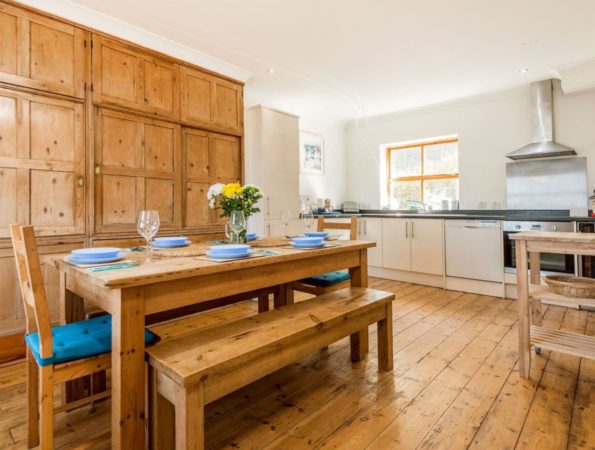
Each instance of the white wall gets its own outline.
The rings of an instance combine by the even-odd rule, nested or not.
[[[530,103],[530,91],[528,86],[521,88],[417,110],[354,121],[347,128],[348,161],[347,166],[347,196],[369,207],[381,207],[379,147],[384,144],[456,134],[459,138],[460,202],[461,209],[475,209],[482,200],[490,209],[493,202],[499,202],[503,209],[506,205],[505,163],[511,160],[505,159],[505,154],[531,141]],[[556,107],[556,138],[559,142],[575,148],[580,156],[588,156],[589,182],[590,190],[595,186],[595,127],[592,122],[595,115],[595,90],[566,96],[557,91],[555,95]]]
[[[341,122],[326,122],[316,119],[301,117],[299,129],[322,135],[324,139],[324,175],[300,174],[300,195],[308,195],[313,203],[319,198],[330,198],[336,208],[341,206],[342,202],[346,199],[347,169],[347,158],[345,132],[345,124]]]

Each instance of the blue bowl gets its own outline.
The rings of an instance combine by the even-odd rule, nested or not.
[[[112,258],[117,257],[121,250],[120,248],[106,247],[99,247],[97,248],[87,248],[72,250],[71,254],[76,260],[93,259]]]
[[[210,247],[209,253],[215,255],[239,254],[237,253],[247,254],[250,248],[250,245],[238,244],[233,245],[219,245]]]
[[[324,239],[328,238],[329,234],[328,232],[308,232],[304,234],[307,237],[318,237]]]
[[[295,237],[292,242],[296,245],[306,246],[319,245],[323,243],[323,238],[321,237]]]
[[[246,238],[249,240],[253,240],[257,238],[257,233],[250,232],[246,234]]]

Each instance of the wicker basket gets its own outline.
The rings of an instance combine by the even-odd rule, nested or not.
[[[544,280],[549,287],[556,293],[561,295],[584,298],[595,298],[595,279],[578,277],[570,275],[553,275],[544,277]]]

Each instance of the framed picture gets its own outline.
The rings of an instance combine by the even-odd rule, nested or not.
[[[322,175],[324,172],[324,140],[322,136],[317,134],[301,130],[300,131],[300,172],[306,174],[313,174]]]

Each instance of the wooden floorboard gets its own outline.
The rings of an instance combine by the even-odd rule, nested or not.
[[[595,449],[595,362],[545,351],[533,358],[530,381],[518,377],[517,311],[515,301],[372,278],[369,286],[394,292],[394,332],[395,368],[392,373],[377,373],[376,326],[370,327],[370,354],[367,360],[353,365],[349,360],[349,341],[344,339],[246,387],[208,406],[206,413],[206,448],[287,449],[311,448],[362,449],[468,449],[480,450],[503,449]],[[68,413],[57,414],[55,427],[56,447],[64,449],[107,449],[110,445],[109,400]],[[0,366],[0,449],[25,449],[25,368],[22,362]],[[595,313],[550,306],[544,309],[544,325],[595,335]],[[256,312],[256,303],[243,303],[215,313],[237,317]]]

